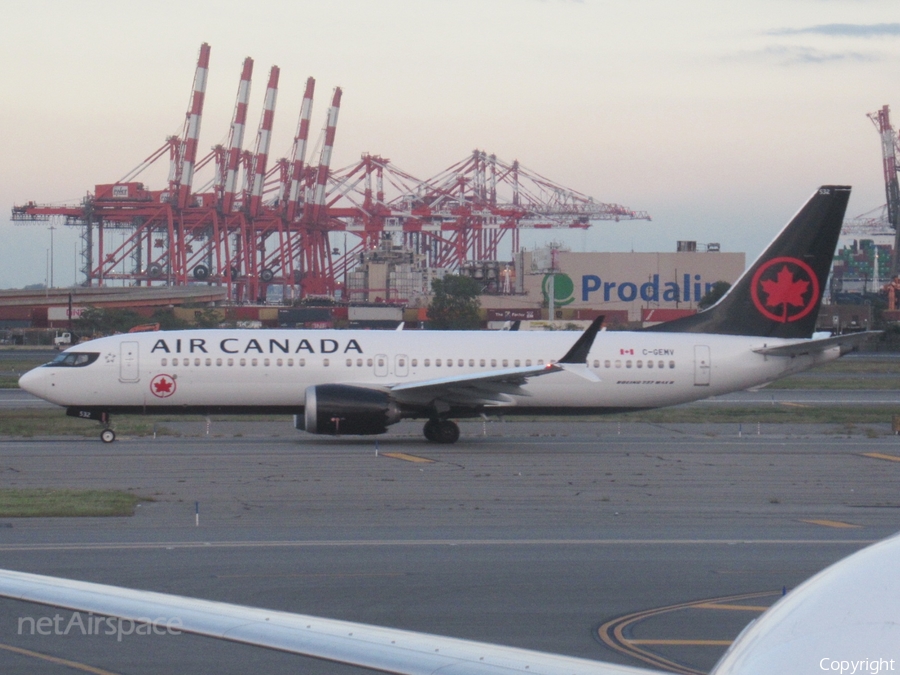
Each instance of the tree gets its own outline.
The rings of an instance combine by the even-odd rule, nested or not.
[[[89,306],[85,309],[79,318],[74,321],[76,330],[79,334],[88,335],[109,335],[126,332],[131,328],[147,321],[131,309],[107,308]]]
[[[428,308],[428,328],[439,330],[468,330],[480,328],[481,322],[479,311],[480,303],[478,299],[481,289],[480,285],[472,278],[460,275],[447,275],[442,279],[435,279],[432,283],[433,296]]]
[[[702,310],[710,307],[718,302],[730,288],[731,284],[725,281],[718,281],[713,283],[708,293],[698,301],[698,308]]]

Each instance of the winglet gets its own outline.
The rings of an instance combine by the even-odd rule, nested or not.
[[[600,331],[605,317],[602,315],[596,318],[584,332],[570,349],[557,363],[564,364],[582,364],[586,363],[588,355],[598,332]]]

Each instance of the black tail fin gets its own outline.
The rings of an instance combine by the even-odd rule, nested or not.
[[[697,314],[644,329],[648,331],[705,333],[785,338],[808,338],[812,336],[840,232],[851,188],[847,186],[824,186],[819,189],[721,300],[710,308]]]

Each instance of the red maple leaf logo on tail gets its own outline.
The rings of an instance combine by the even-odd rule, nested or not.
[[[820,285],[815,273],[811,267],[800,259],[785,256],[772,259],[762,264],[755,273],[751,282],[751,299],[757,310],[767,318],[783,323],[796,321],[808,315],[818,305]],[[761,294],[766,296],[764,302]]]
[[[809,288],[809,281],[799,280],[795,281],[793,274],[785,264],[778,273],[775,281],[767,280],[761,280],[762,289],[767,295],[766,305],[773,308],[782,307],[783,320],[787,322],[788,310],[789,306],[802,307],[806,305],[803,296]]]

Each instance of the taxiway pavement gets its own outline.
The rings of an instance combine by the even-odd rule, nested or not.
[[[900,528],[900,446],[895,436],[841,432],[827,425],[763,425],[759,434],[736,436],[728,425],[678,425],[508,422],[464,424],[461,442],[445,448],[420,440],[418,425],[397,425],[387,437],[355,439],[314,438],[273,422],[214,423],[209,437],[122,438],[110,446],[93,439],[5,439],[0,446],[0,487],[117,488],[148,498],[130,519],[0,519],[0,567],[430,632],[637,665],[642,662],[611,649],[597,637],[600,624],[635,611],[750,593],[769,594],[751,605],[768,602],[832,562]],[[353,668],[192,636],[101,636],[80,634],[40,636],[20,630],[21,618],[74,614],[4,599],[0,603],[0,671],[7,673],[62,672],[81,667],[112,673],[364,672]],[[644,640],[681,638],[680,647],[652,647],[690,670],[707,671],[725,647],[706,644],[731,640],[755,610],[699,610],[687,614],[652,613],[629,631]],[[195,526],[195,504],[200,503],[200,527]]]

